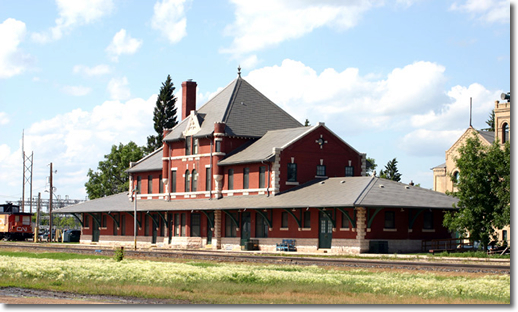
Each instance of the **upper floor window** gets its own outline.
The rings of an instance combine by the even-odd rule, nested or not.
[[[504,123],[502,127],[502,143],[505,143],[509,141],[509,127],[508,123]]]
[[[176,178],[177,180],[177,171],[175,170],[174,169],[171,173],[171,192],[176,192],[176,187],[177,183]]]
[[[221,142],[222,141],[219,140],[215,141],[215,152],[221,152]]]
[[[453,181],[454,183],[458,183],[459,181],[460,175],[459,171],[455,171],[453,175]]]
[[[140,194],[141,192],[141,176],[137,176],[137,184],[136,188],[137,190],[137,194]]]
[[[148,192],[146,193],[151,194],[153,193],[153,185],[152,187],[153,177],[150,175],[148,175]]]
[[[194,168],[192,171],[191,180],[191,190],[192,192],[196,192],[197,190],[197,172]]]
[[[192,148],[191,143],[192,145],[191,139],[193,139],[189,136],[188,135],[185,139],[185,155],[187,156],[192,154],[191,151],[192,153]]]
[[[234,182],[233,176],[234,172],[234,169],[229,169],[228,172],[228,190],[233,190],[234,188],[233,182]]]
[[[198,139],[194,139],[193,142],[194,142],[193,147],[193,154],[196,155],[199,153],[199,141]]]
[[[186,170],[185,173],[185,192],[190,192],[190,174],[189,170]]]
[[[259,188],[265,188],[265,173],[266,167],[262,166],[260,167],[259,168]]]
[[[243,189],[248,189],[249,187],[249,168],[247,167],[248,168],[244,168],[243,173]]]
[[[163,181],[162,175],[160,173],[159,178],[159,193],[162,194],[164,192],[163,189],[164,184]]]
[[[211,179],[212,181],[211,173],[211,169],[212,168],[208,167],[206,169],[206,191],[210,191],[211,189]]]
[[[326,166],[324,165],[317,165],[316,171],[316,175],[319,176],[326,176]]]
[[[297,180],[297,164],[295,163],[288,163],[287,168],[287,181],[290,182],[296,182]]]
[[[350,177],[354,176],[354,167],[352,166],[346,166],[345,169],[345,175],[346,177]]]

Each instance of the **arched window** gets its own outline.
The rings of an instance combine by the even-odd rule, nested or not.
[[[453,175],[454,179],[455,180],[452,182],[457,183],[459,182],[460,175],[459,171],[455,171]]]
[[[192,185],[191,190],[192,192],[196,192],[197,190],[197,173],[195,169],[193,169],[192,174],[191,183],[191,187]]]
[[[189,170],[186,170],[185,173],[185,192],[190,192],[190,174]]]
[[[502,126],[502,143],[507,143],[505,142],[509,141],[509,127],[508,123],[504,123]]]

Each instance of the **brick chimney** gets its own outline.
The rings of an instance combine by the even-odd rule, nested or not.
[[[188,116],[189,116],[191,111],[196,109],[196,91],[197,83],[190,79],[182,83],[182,120],[183,120]]]

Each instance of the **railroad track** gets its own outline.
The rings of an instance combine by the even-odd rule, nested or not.
[[[505,259],[497,261],[477,260],[464,258],[460,258],[454,262],[439,260],[435,258],[427,259],[423,257],[417,260],[387,259],[381,257],[377,259],[347,258],[332,258],[328,256],[311,256],[307,255],[291,256],[261,252],[254,253],[248,252],[197,250],[137,250],[125,249],[125,257],[140,258],[171,258],[231,262],[239,262],[281,264],[310,265],[348,267],[367,268],[387,268],[413,270],[465,272],[481,272],[493,274],[510,274],[510,260]],[[83,254],[94,254],[110,256],[114,254],[115,249],[104,246],[67,245],[23,243],[0,243],[0,249],[13,248],[29,251],[67,252]]]

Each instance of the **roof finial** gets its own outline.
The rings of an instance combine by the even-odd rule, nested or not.
[[[241,77],[241,68],[239,64],[238,67],[238,76]]]

